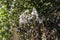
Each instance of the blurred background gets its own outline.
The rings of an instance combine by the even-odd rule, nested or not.
[[[60,40],[60,0],[0,0],[0,40]]]

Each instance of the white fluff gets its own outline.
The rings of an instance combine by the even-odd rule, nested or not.
[[[34,7],[31,14],[31,15],[35,17],[36,15],[36,17],[35,21],[39,21],[37,22],[42,23],[44,21],[38,17],[38,13],[36,9]],[[33,18],[32,17],[32,19],[33,19]]]
[[[38,17],[38,13],[36,9],[34,7],[31,13],[31,15],[36,15],[34,16]]]
[[[29,20],[39,21],[37,22],[42,23],[44,21],[38,17],[38,13],[36,9],[34,7],[30,15],[28,16],[26,13],[28,12],[29,14],[29,10],[27,10],[20,15],[19,20],[19,24],[25,24],[29,22],[31,23],[33,22]],[[34,18],[35,16],[35,20]]]
[[[26,13],[30,11],[28,10],[27,10],[21,14],[19,18],[19,24],[24,24],[29,23],[27,21],[27,17],[28,17]]]

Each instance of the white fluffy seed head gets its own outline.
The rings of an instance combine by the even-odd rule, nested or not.
[[[20,16],[19,19],[19,24],[25,24],[30,22],[31,23],[33,22],[29,20],[39,21],[37,22],[42,23],[43,21],[43,19],[41,19],[38,17],[38,13],[36,9],[34,7],[32,11],[30,15],[29,13],[29,10],[24,11]],[[30,16],[27,15],[28,13],[29,15]]]
[[[32,13],[31,11],[31,15],[33,15],[38,16],[38,12],[37,12],[36,8],[33,8]]]
[[[28,23],[27,20],[28,17],[27,14],[29,11],[30,10],[27,10],[23,12],[19,17],[19,24],[24,24]]]

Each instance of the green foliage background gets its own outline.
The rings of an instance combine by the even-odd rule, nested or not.
[[[60,6],[60,0],[0,0],[0,40],[9,40],[8,37],[9,39],[12,33],[12,29],[15,27],[19,27],[19,17],[22,11],[26,10],[27,9],[31,10],[32,12],[32,8],[35,7],[37,10],[39,14],[40,19],[43,15],[44,16],[46,23],[47,21],[47,19],[50,18],[53,23],[56,23],[57,19],[56,21],[57,16],[60,16],[60,10],[59,12]],[[47,23],[47,25],[48,25],[48,24]]]

